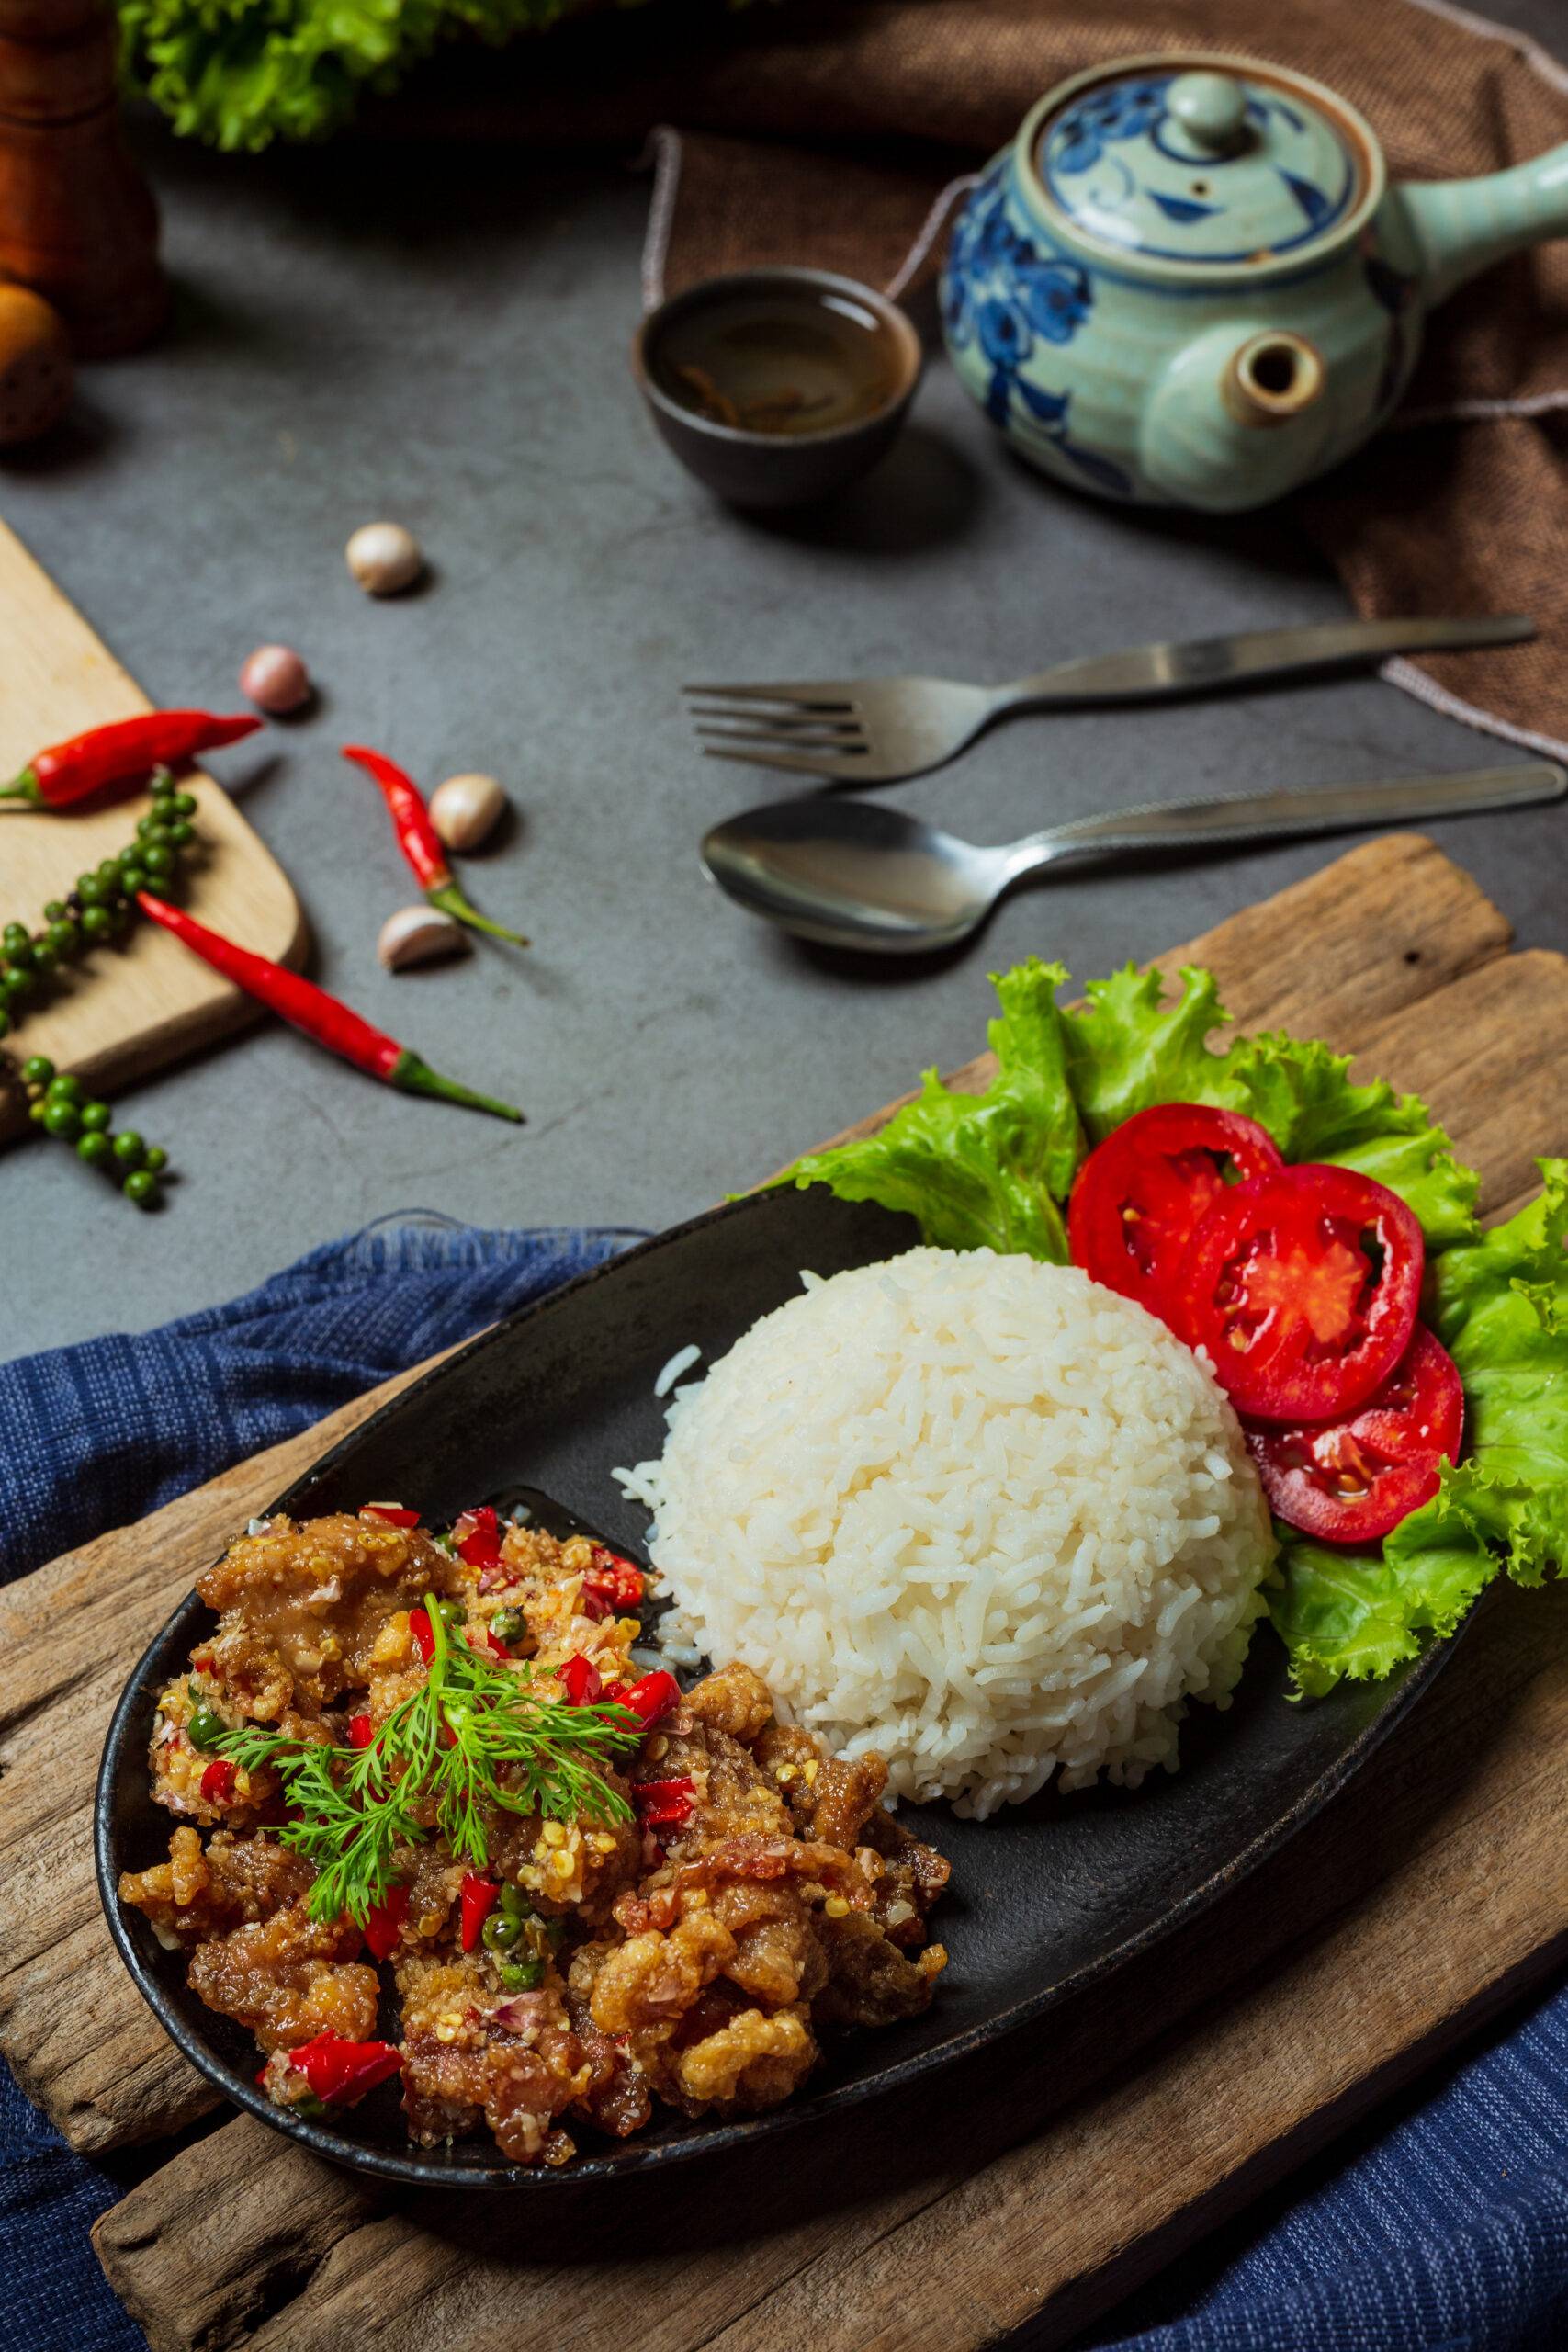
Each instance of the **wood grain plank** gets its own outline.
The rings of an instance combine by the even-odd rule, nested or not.
[[[80,971],[66,976],[25,1025],[25,1051],[40,1053],[109,1091],[256,1016],[254,1004],[156,928],[142,923],[117,948],[98,953]],[[43,745],[151,707],[146,696],[11,532],[0,524],[0,641],[5,693],[0,698],[0,776],[13,775]],[[288,881],[226,792],[210,778],[197,774],[187,780],[200,805],[197,829],[205,851],[195,891],[203,919],[277,961],[299,961],[306,946],[303,916]],[[0,862],[7,914],[39,907],[71,889],[78,874],[124,847],[140,809],[121,804],[74,815],[68,822],[14,804],[0,808]],[[0,1140],[26,1128],[25,1103],[5,1057],[0,1056]]]
[[[236,1526],[423,1367],[416,1368],[291,1441],[168,1506],[139,1527],[107,1536],[0,1591],[0,1627],[8,1660],[0,1720],[0,2041],[26,2090],[47,2107],[73,2145],[92,2151],[171,2133],[216,2103],[212,2091],[169,2044],[115,1957],[97,1907],[85,1815],[105,1726],[130,1663]],[[1336,1041],[1349,1049],[1375,1032],[1390,1053],[1386,1074],[1401,1080],[1404,1037],[1394,1018],[1476,971],[1506,947],[1508,927],[1474,884],[1419,837],[1391,837],[1359,850],[1280,896],[1272,922],[1250,910],[1166,959],[1211,964],[1240,1015],[1253,1025],[1276,1023],[1304,984],[1299,963],[1318,964]],[[93,2031],[65,2036],[60,2030],[58,1988],[61,1948],[76,1954],[94,1983]],[[1514,1055],[1551,1019],[1517,992]],[[1325,963],[1320,923],[1332,922],[1336,949]],[[1413,910],[1422,929],[1418,962],[1410,963]],[[1464,1107],[1457,1099],[1444,1107],[1456,1122]]]

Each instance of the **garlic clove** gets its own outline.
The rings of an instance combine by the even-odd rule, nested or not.
[[[394,972],[471,951],[471,940],[466,928],[440,910],[422,904],[409,906],[389,916],[379,930],[377,950],[378,959],[385,968]]]
[[[506,806],[506,796],[495,778],[479,773],[463,773],[446,778],[432,795],[429,806],[431,818],[439,837],[446,846],[460,853],[479,847],[495,828]]]
[[[310,699],[313,689],[305,662],[295,650],[279,643],[259,646],[245,661],[239,673],[240,691],[268,714],[279,716],[298,710]]]
[[[376,596],[390,596],[412,585],[425,568],[422,549],[412,533],[399,524],[382,521],[363,526],[353,534],[345,547],[345,558],[353,577],[367,593]]]

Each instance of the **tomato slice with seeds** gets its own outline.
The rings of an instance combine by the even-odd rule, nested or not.
[[[1154,1106],[1127,1119],[1089,1154],[1077,1173],[1068,1206],[1068,1238],[1073,1261],[1095,1280],[1169,1319],[1169,1295],[1182,1272],[1192,1234],[1212,1207],[1235,1185],[1263,1176],[1283,1165],[1268,1130],[1246,1116],[1196,1104],[1172,1103]]]
[[[1350,1417],[1328,1423],[1247,1430],[1246,1437],[1271,1506],[1281,1521],[1329,1544],[1358,1544],[1382,1537],[1438,1492],[1442,1462],[1457,1460],[1463,1429],[1463,1390],[1459,1373],[1448,1351],[1419,1323],[1402,1362]]]
[[[1419,1221],[1399,1196],[1372,1180],[1337,1166],[1306,1164],[1286,1167],[1226,1192],[1209,1211],[1192,1238],[1172,1325],[1182,1339],[1207,1351],[1218,1379],[1240,1414],[1272,1422],[1326,1421],[1340,1419],[1365,1401],[1402,1359],[1415,1328],[1424,1269],[1424,1242]]]

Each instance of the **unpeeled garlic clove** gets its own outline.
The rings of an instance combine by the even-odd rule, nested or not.
[[[448,847],[460,853],[478,847],[494,829],[506,807],[506,796],[495,778],[479,773],[464,773],[446,778],[433,794],[429,805],[431,819],[441,840]]]
[[[383,967],[394,972],[470,951],[471,940],[465,927],[439,910],[423,904],[406,907],[388,918],[378,934],[377,952]]]
[[[399,524],[383,521],[363,526],[353,534],[344,548],[347,565],[358,584],[373,596],[392,595],[414,583],[423,570],[423,551],[413,535]]]

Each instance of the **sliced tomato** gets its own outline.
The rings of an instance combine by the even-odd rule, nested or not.
[[[1405,1356],[1353,1415],[1338,1421],[1247,1430],[1247,1440],[1273,1510],[1288,1524],[1325,1542],[1354,1544],[1382,1537],[1438,1492],[1442,1462],[1456,1460],[1463,1433],[1463,1392],[1459,1372],[1449,1353],[1423,1325],[1417,1324]]]
[[[1398,1195],[1373,1181],[1343,1168],[1305,1163],[1282,1169],[1224,1193],[1195,1232],[1171,1320],[1188,1344],[1205,1348],[1238,1413],[1272,1422],[1328,1421],[1343,1418],[1366,1400],[1402,1359],[1415,1328],[1424,1269],[1424,1241],[1418,1220]]]
[[[1101,1283],[1165,1317],[1172,1283],[1179,1280],[1195,1227],[1229,1188],[1280,1168],[1280,1156],[1266,1128],[1244,1116],[1192,1103],[1156,1105],[1126,1120],[1090,1153],[1077,1173],[1068,1208],[1068,1237],[1073,1261]]]

